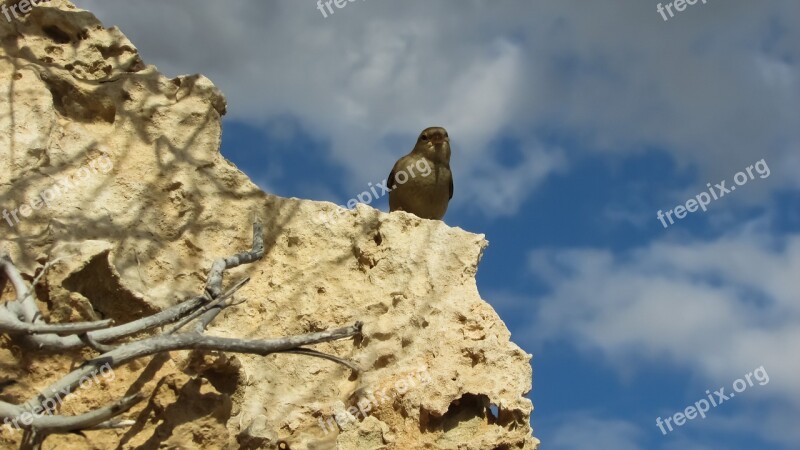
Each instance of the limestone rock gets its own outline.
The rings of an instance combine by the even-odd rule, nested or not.
[[[1,220],[2,244],[30,279],[48,258],[69,256],[52,269],[35,292],[51,322],[111,318],[121,323],[171,305],[202,289],[212,259],[250,248],[252,218],[258,216],[265,225],[267,250],[263,261],[231,271],[228,282],[249,274],[253,280],[238,294],[249,301],[222,313],[208,333],[229,337],[266,338],[349,325],[358,320],[365,322],[363,339],[321,344],[317,349],[355,360],[366,371],[358,378],[329,361],[295,355],[248,356],[178,352],[117,367],[115,380],[103,389],[89,389],[63,406],[60,412],[73,415],[114,400],[133,385],[150,397],[126,415],[138,421],[131,429],[50,436],[43,448],[155,448],[161,442],[169,448],[277,448],[280,444],[292,449],[534,449],[537,445],[529,424],[532,403],[524,397],[531,388],[530,356],[512,343],[506,326],[479,294],[474,277],[486,243],[485,237],[400,212],[389,214],[364,206],[332,215],[339,207],[330,203],[277,197],[263,192],[218,152],[225,98],[203,75],[168,79],[143,62],[133,44],[116,28],[106,28],[91,14],[63,0],[39,4],[21,20],[0,21],[0,85],[0,142],[0,207],[10,213]],[[89,350],[43,358],[22,353],[2,338],[0,376],[27,380],[2,392],[4,400],[20,401],[66,372],[70,364],[92,355]],[[19,443],[20,433],[1,429],[1,447]]]

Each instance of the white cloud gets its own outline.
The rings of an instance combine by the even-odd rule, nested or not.
[[[777,240],[754,235],[734,234],[712,242],[655,243],[620,257],[601,250],[535,251],[531,256],[531,270],[550,284],[553,292],[541,300],[538,329],[542,338],[567,337],[589,348],[598,348],[615,357],[627,357],[636,354],[656,359],[664,357],[701,370],[709,377],[723,381],[742,371],[763,365],[787,381],[790,373],[800,373],[800,360],[785,357],[785,349],[800,346],[800,307],[796,277],[800,270],[800,234]],[[800,405],[800,384],[786,383],[781,389],[780,394],[791,394]]]
[[[396,157],[409,150],[418,131],[437,123],[452,128],[455,173],[461,181],[470,179],[495,155],[487,143],[504,134],[516,135],[530,152],[527,163],[534,166],[541,140],[530,130],[547,129],[580,139],[591,150],[626,154],[652,145],[670,151],[682,165],[697,164],[703,180],[722,180],[761,157],[776,169],[770,180],[737,197],[741,201],[789,184],[796,186],[796,143],[800,141],[800,124],[799,29],[790,25],[800,20],[800,8],[795,0],[775,0],[751,9],[748,5],[716,2],[689,10],[665,24],[651,4],[628,0],[613,5],[567,0],[532,2],[425,1],[357,2],[324,19],[312,2],[213,2],[206,0],[112,2],[85,0],[76,3],[94,11],[108,24],[120,24],[148,61],[168,73],[203,72],[228,94],[231,117],[257,124],[278,116],[295,115],[310,132],[331,142],[333,158],[351,172],[352,189],[383,175]],[[497,171],[516,187],[509,193],[525,198],[539,183],[525,181],[528,171]],[[409,141],[405,148],[386,148],[385,137],[401,135]],[[459,192],[457,196],[471,202],[479,198],[478,188]],[[490,205],[486,212],[499,215],[514,211]]]
[[[607,419],[597,419],[586,416],[573,416],[561,422],[563,424],[553,431],[553,437],[548,441],[542,442],[542,447],[555,450],[613,449],[618,450],[643,450],[637,442],[641,439],[642,432],[633,425],[624,421]]]
[[[705,389],[726,386],[763,365],[770,378],[769,384],[748,390],[744,406],[766,406],[770,420],[779,420],[788,410],[796,417],[800,410],[800,385],[796,382],[800,367],[800,359],[791,356],[800,345],[800,307],[797,277],[800,272],[800,234],[772,237],[764,233],[762,223],[708,242],[692,240],[656,242],[621,255],[598,249],[540,250],[531,252],[530,270],[549,285],[551,292],[537,300],[540,305],[530,337],[539,345],[553,339],[564,340],[585,351],[600,352],[624,372],[653,363],[677,365],[697,377],[692,387],[700,398]],[[778,427],[760,420],[757,431],[772,441],[781,438],[775,431]],[[789,440],[798,438],[787,431],[781,436]]]
[[[552,437],[542,440],[542,447],[553,450],[611,449],[616,450],[716,450],[720,448],[718,442],[711,446],[696,441],[682,433],[683,428],[674,431],[664,438],[653,420],[651,428],[643,428],[641,424],[619,419],[600,417],[597,413],[581,412],[566,415],[558,418],[557,423],[553,428]],[[717,430],[724,431],[727,436],[739,435],[743,429],[753,429],[754,423],[744,423],[744,418],[740,417],[733,420],[729,420],[714,426]],[[553,423],[552,418],[539,422],[536,428],[540,430],[545,426]],[[684,428],[692,425],[690,421]]]
[[[504,216],[516,214],[528,193],[532,191],[550,174],[564,171],[566,167],[566,159],[562,151],[539,148],[523,152],[523,160],[514,167],[506,167],[499,164],[489,157],[477,163],[472,176],[468,179],[460,182],[456,185],[459,189],[460,196],[453,201],[460,201],[464,198],[470,201],[473,209],[479,209],[493,216]]]

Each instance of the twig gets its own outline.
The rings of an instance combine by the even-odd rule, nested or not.
[[[193,312],[185,317],[172,328],[164,334],[173,334],[188,323],[207,311],[215,307],[228,298],[234,295],[234,293],[250,281],[250,277],[247,277],[240,281],[218,298],[209,303],[208,303],[201,308]]]
[[[77,416],[47,415],[32,414],[33,409],[27,409],[23,407],[0,403],[0,410],[3,416],[19,418],[24,414],[31,415],[25,421],[19,420],[13,422],[21,428],[34,431],[38,434],[61,433],[93,427],[123,413],[128,410],[145,397],[141,392],[125,397],[107,406]],[[14,410],[11,411],[6,410],[9,406]]]
[[[137,265],[137,272],[140,280],[145,288],[149,289],[149,287],[142,276],[141,269],[140,259],[139,259],[137,250],[135,248],[133,249]]]
[[[169,323],[173,322],[190,313],[203,305],[207,301],[202,297],[196,297],[174,306],[166,309],[156,314],[114,327],[90,332],[89,335],[98,342],[107,342],[119,339]],[[28,341],[37,349],[61,351],[79,348],[85,345],[78,337],[73,335],[61,337],[49,334],[35,334],[27,337]]]
[[[298,349],[289,350],[281,353],[290,353],[316,357],[336,362],[345,366],[349,368],[358,375],[362,370],[356,365],[350,361],[326,353],[320,352],[312,349],[300,348],[296,348]]]
[[[53,324],[41,323],[43,324],[31,324],[20,320],[10,311],[6,308],[0,308],[0,331],[9,334],[60,334],[77,334],[106,328],[113,324],[113,320],[109,319],[100,321],[71,323]]]
[[[15,300],[7,303],[6,307],[25,321],[32,324],[42,323],[43,321],[41,314],[33,298],[30,294],[30,290],[22,277],[22,276],[7,254],[3,253],[0,257],[0,267],[6,275],[7,279],[11,282],[17,296]]]
[[[331,330],[267,340],[246,340],[203,335],[198,333],[189,333],[157,336],[125,344],[88,361],[84,365],[68,374],[42,391],[52,393],[48,395],[40,395],[24,404],[25,408],[32,409],[52,398],[58,391],[71,392],[79,383],[82,378],[96,373],[101,366],[107,365],[113,368],[139,358],[159,353],[180,350],[201,350],[266,355],[294,350],[307,345],[343,339],[361,334],[362,322],[357,322],[352,326]]]
[[[90,427],[85,428],[82,430],[97,430],[114,429],[130,427],[137,422],[133,420],[114,420],[112,419]]]
[[[224,271],[229,269],[261,259],[264,254],[264,248],[263,225],[256,219],[254,219],[253,227],[252,248],[250,252],[242,252],[228,258],[220,258],[215,260],[210,271],[205,290],[213,299],[217,298],[222,290],[222,280]],[[207,327],[216,317],[221,312],[222,308],[213,308],[203,314],[200,320],[194,329],[198,332],[203,332]]]
[[[87,333],[79,334],[78,338],[88,346],[96,350],[101,353],[105,353],[114,350],[117,346],[110,345],[106,345],[98,342],[94,339]]]
[[[43,267],[40,273],[35,277],[31,283],[31,287],[35,287],[43,276],[45,275],[48,269],[56,264],[61,261],[69,258],[74,255],[67,255],[69,256],[59,257],[51,261],[46,262]],[[30,295],[30,291],[29,293],[28,295]]]

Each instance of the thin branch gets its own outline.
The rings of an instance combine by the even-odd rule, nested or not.
[[[149,289],[149,287],[142,276],[141,269],[141,265],[137,250],[134,248],[133,250],[135,257],[137,265],[137,271],[139,278],[143,285],[146,289]]]
[[[51,261],[46,262],[43,267],[40,273],[35,277],[31,283],[31,287],[35,287],[43,276],[45,276],[48,269],[56,264],[61,261],[69,258],[74,255],[67,255],[69,256],[59,257]]]
[[[212,298],[216,298],[222,290],[222,277],[224,271],[237,266],[259,260],[263,257],[265,249],[264,245],[263,226],[258,219],[254,218],[253,226],[252,247],[251,252],[243,252],[228,258],[222,258],[215,260],[210,271],[205,290]],[[217,316],[222,310],[222,308],[213,308],[203,314],[200,320],[197,324],[195,330],[202,333],[207,327]]]
[[[156,314],[111,328],[91,332],[89,336],[97,342],[102,343],[119,339],[159,326],[176,321],[193,312],[203,304],[216,298],[213,292],[221,292],[222,272],[229,268],[254,261],[264,256],[263,227],[260,222],[253,222],[253,244],[251,252],[243,252],[228,258],[221,258],[215,261],[209,274],[204,296],[195,297],[180,304],[166,309]],[[49,334],[34,334],[25,338],[35,349],[61,351],[84,347],[85,343],[75,335],[62,337]],[[0,256],[0,266],[14,287],[18,297],[23,296],[28,292],[26,284],[6,253]],[[20,302],[10,302],[8,306],[11,310],[24,318],[25,322],[34,323],[41,323],[41,315],[35,303],[26,301]],[[202,315],[201,323],[204,329],[219,314],[220,308],[211,308]],[[28,295],[27,300],[33,300]]]
[[[23,407],[18,407],[17,414],[7,417],[13,417],[18,418],[27,412],[31,417],[28,417],[26,421],[18,420],[14,423],[19,424],[20,428],[33,430],[36,434],[62,433],[94,427],[125,412],[145,397],[142,393],[137,393],[133,395],[125,397],[109,405],[77,416],[47,415],[40,415],[31,413]]]
[[[8,280],[11,282],[16,294],[16,299],[8,303],[6,307],[17,315],[26,322],[33,324],[44,322],[40,312],[30,291],[21,274],[11,260],[7,253],[0,254],[0,268],[5,274]]]
[[[245,340],[204,335],[196,333],[192,333],[157,336],[126,344],[86,362],[83,366],[73,371],[43,390],[52,394],[38,396],[25,403],[23,407],[32,409],[52,398],[56,392],[71,392],[80,382],[83,377],[90,376],[98,371],[101,366],[107,365],[113,368],[139,358],[168,351],[197,349],[201,350],[264,355],[294,350],[307,345],[343,339],[361,334],[363,323],[357,322],[352,326],[331,330],[267,340]]]
[[[361,373],[361,369],[351,361],[328,354],[311,349],[301,348],[297,348],[299,349],[289,350],[281,353],[290,353],[316,357],[329,360],[338,363],[347,367],[357,374]]]
[[[218,298],[198,309],[185,317],[176,325],[164,334],[173,334],[181,328],[202,314],[215,307],[228,298],[234,295],[236,291],[237,291],[250,281],[251,278],[247,277],[240,281]]]
[[[264,256],[264,249],[263,226],[257,219],[253,224],[253,242],[252,249],[247,252],[242,252],[226,258],[220,258],[214,261],[207,280],[205,290],[208,291],[212,298],[217,298],[222,290],[222,279],[224,271],[241,265],[253,262]]]
[[[88,346],[101,353],[109,352],[117,348],[116,346],[103,344],[93,339],[88,333],[84,333],[77,336],[79,339]]]
[[[168,308],[156,314],[114,327],[90,332],[89,335],[98,342],[107,342],[116,340],[176,321],[200,307],[207,301],[202,297],[195,297],[177,305]],[[63,337],[37,334],[27,338],[35,348],[58,351],[80,348],[86,345],[76,335]]]
[[[133,425],[137,422],[133,420],[117,420],[113,419],[101,423],[91,427],[84,428],[83,430],[89,431],[94,430],[102,430],[111,429],[126,428]]]
[[[109,319],[91,322],[85,322],[54,324],[32,324],[22,321],[6,308],[0,307],[0,331],[9,334],[66,334],[64,335],[84,333],[106,328],[113,324],[113,320]]]
[[[245,298],[242,299],[237,301],[234,298],[227,306],[226,304],[226,308],[234,307],[242,304],[246,302],[248,300]]]

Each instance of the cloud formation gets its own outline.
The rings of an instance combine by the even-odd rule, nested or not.
[[[769,387],[747,391],[747,401],[751,405],[753,425],[746,427],[770,440],[785,440],[796,443],[796,432],[775,425],[786,422],[782,417],[796,417],[800,411],[800,387],[795,379],[800,370],[800,360],[789,356],[793,349],[800,348],[800,308],[797,275],[800,271],[800,235],[769,236],[758,223],[711,241],[659,241],[623,254],[615,254],[601,249],[537,250],[530,254],[530,270],[549,285],[550,293],[541,298],[530,338],[539,345],[554,339],[566,341],[587,352],[599,352],[619,367],[634,370],[653,363],[676,365],[694,374],[705,389],[722,386],[763,365],[771,376]]]
[[[664,24],[652,4],[626,0],[611,6],[574,0],[549,0],[538,2],[464,2],[448,1],[362,2],[323,20],[313,4],[302,2],[214,2],[203,0],[118,2],[78,1],[78,5],[92,9],[108,24],[118,24],[137,45],[145,59],[171,75],[189,71],[206,73],[228,95],[231,117],[256,125],[287,115],[298,118],[307,132],[330,142],[331,157],[353,174],[351,189],[370,181],[410,148],[417,133],[427,125],[445,125],[453,136],[455,172],[461,180],[488,181],[481,168],[497,158],[498,148],[489,144],[498,136],[512,136],[521,140],[531,166],[542,156],[543,177],[562,165],[548,164],[557,154],[536,152],[552,146],[545,137],[555,135],[578,140],[569,158],[578,158],[582,152],[604,152],[623,155],[655,148],[670,152],[681,165],[697,165],[703,179],[721,179],[756,156],[774,163],[776,186],[797,185],[800,143],[800,76],[798,71],[800,31],[793,24],[800,20],[800,7],[794,0],[771,0],[754,8],[744,2],[714,2]],[[540,183],[524,181],[527,171],[503,172],[523,200]],[[514,214],[522,199],[501,210],[488,203],[488,214]],[[453,198],[456,203],[478,199],[478,188]],[[402,136],[408,148],[387,145],[387,137]]]

